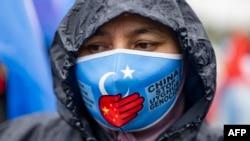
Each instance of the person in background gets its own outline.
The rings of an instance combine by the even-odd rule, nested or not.
[[[0,123],[1,123],[6,120],[6,109],[5,100],[6,102],[5,97],[6,81],[6,72],[7,72],[5,67],[3,66],[5,65],[0,62]]]
[[[183,0],[162,0],[158,1],[150,0],[145,1],[141,0],[77,0],[60,24],[56,32],[50,51],[55,93],[57,97],[58,114],[37,114],[24,117],[4,123],[0,127],[0,140],[17,141],[29,141],[33,140],[40,141],[66,141],[70,140],[79,141],[180,141],[223,141],[223,131],[215,129],[208,125],[205,118],[214,96],[216,88],[216,60],[213,48],[201,22],[187,2]]]
[[[223,67],[224,78],[220,85],[218,86],[217,97],[213,104],[211,108],[211,113],[208,114],[208,121],[215,126],[223,128],[224,124],[250,124],[250,114],[249,110],[250,106],[250,92],[249,94],[250,88],[250,41],[249,34],[243,30],[239,29],[233,29],[229,37],[226,45],[227,49],[225,53],[224,51],[225,57]]]

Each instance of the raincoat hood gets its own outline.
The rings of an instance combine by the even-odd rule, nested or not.
[[[186,80],[184,85],[185,97],[185,112],[181,118],[162,135],[159,139],[167,138],[176,133],[180,133],[189,128],[194,128],[199,127],[201,123],[204,119],[214,96],[216,85],[216,66],[215,55],[211,44],[205,32],[203,25],[188,4],[183,0],[99,0],[77,0],[64,18],[58,28],[50,51],[52,60],[52,66],[54,78],[54,87],[58,101],[58,110],[63,119],[73,127],[79,130],[85,139],[93,139],[93,133],[91,129],[95,123],[93,119],[87,111],[84,106],[75,76],[75,63],[79,49],[85,40],[93,34],[100,26],[125,12],[134,13],[152,19],[172,28],[178,35],[179,42],[182,48],[187,55],[189,61],[187,69]]]

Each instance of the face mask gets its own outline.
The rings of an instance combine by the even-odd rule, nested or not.
[[[150,52],[121,49],[115,49],[117,50],[108,51],[78,58],[76,65],[76,75],[84,103],[89,111],[95,119],[97,121],[101,124],[113,130],[122,131],[137,131],[145,129],[154,125],[165,116],[166,116],[176,102],[178,95],[178,90],[182,76],[182,54],[171,54]]]

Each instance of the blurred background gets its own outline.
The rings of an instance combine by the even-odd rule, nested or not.
[[[55,32],[58,25],[75,0],[5,0],[0,2],[0,70],[0,122],[4,121],[7,119],[13,119],[28,114],[39,112],[56,112],[56,99],[54,94],[52,80],[49,56],[48,52]]]
[[[216,96],[211,108],[207,116],[208,122],[213,125],[222,128],[224,124],[250,124],[250,54],[250,0],[186,0],[194,10],[201,21],[203,23],[209,37],[214,47],[217,59],[217,87]]]
[[[8,119],[12,119],[26,114],[43,111],[48,112],[53,112],[56,110],[55,97],[53,91],[52,80],[48,50],[51,44],[54,33],[58,25],[70,7],[74,2],[74,0],[20,0],[16,1],[12,0],[1,1],[0,16],[0,109],[0,122]],[[203,24],[214,47],[217,59],[217,87],[216,96],[209,112],[206,118],[208,122],[214,126],[223,128],[223,124],[250,124],[250,35],[250,0],[187,0],[198,16]]]

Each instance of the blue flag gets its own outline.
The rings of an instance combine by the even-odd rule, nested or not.
[[[50,63],[48,57],[48,51],[44,44],[42,38],[42,34],[39,23],[36,16],[32,1],[26,0],[22,0],[12,1],[7,0],[1,1],[0,16],[0,60],[4,63],[7,68],[7,90],[6,94],[7,112],[7,118],[12,119],[22,115],[40,111],[56,111],[56,102],[55,96],[53,90],[52,78],[50,68]]]
[[[46,44],[47,47],[50,47],[54,36],[54,34],[62,19],[73,4],[75,0],[33,0],[36,11],[38,18],[43,34],[44,40]]]

